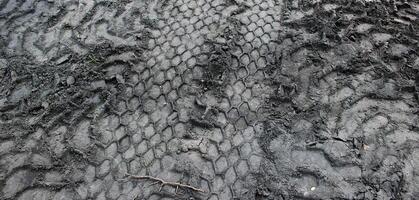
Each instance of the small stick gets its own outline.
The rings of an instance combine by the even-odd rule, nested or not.
[[[182,188],[186,188],[197,192],[205,193],[205,191],[199,188],[196,188],[192,186],[180,183],[175,182],[171,182],[165,181],[162,179],[150,176],[137,176],[129,174],[127,174],[130,178],[135,179],[144,179],[149,180],[156,181],[156,182],[152,184],[160,183],[160,187],[159,190],[160,192],[164,185],[168,185],[176,188],[176,189],[180,187]]]

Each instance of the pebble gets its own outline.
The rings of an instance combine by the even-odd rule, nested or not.
[[[73,76],[69,76],[66,81],[67,85],[73,85],[75,82],[75,78]]]

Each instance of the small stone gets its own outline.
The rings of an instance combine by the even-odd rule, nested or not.
[[[41,106],[45,109],[49,107],[49,103],[44,101],[44,102],[41,103]]]
[[[68,76],[70,77],[67,77],[66,81],[67,85],[73,85],[75,82],[75,78],[72,76]]]

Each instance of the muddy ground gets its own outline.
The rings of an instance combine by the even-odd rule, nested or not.
[[[335,1],[277,0],[122,0],[0,0],[0,199],[221,199],[415,199],[419,197],[419,121],[418,117],[419,89],[419,4],[412,1],[387,1],[339,0]],[[136,179],[139,175],[152,177]]]

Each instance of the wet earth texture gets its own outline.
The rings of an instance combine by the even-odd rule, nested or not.
[[[419,4],[414,1],[312,0],[19,0],[0,0],[0,199],[38,200],[93,199],[213,199],[414,199],[419,197],[419,42]],[[132,180],[131,176],[150,176],[205,190],[201,193],[184,187],[157,184],[147,179]]]

